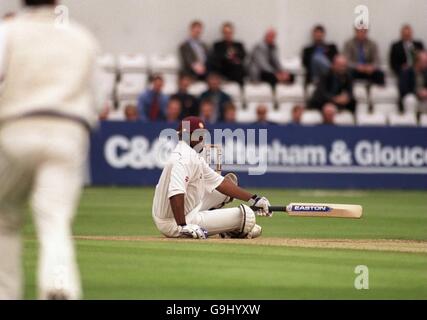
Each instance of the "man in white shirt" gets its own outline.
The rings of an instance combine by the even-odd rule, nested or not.
[[[258,215],[271,216],[273,212],[269,211],[270,202],[264,197],[259,197],[237,186],[237,178],[233,175],[223,177],[211,169],[199,152],[203,147],[203,131],[206,125],[199,117],[186,117],[182,122],[178,130],[180,141],[172,153],[169,161],[163,171],[156,189],[153,202],[152,214],[155,223],[160,232],[166,236],[174,238],[185,237],[200,239],[205,239],[209,236],[219,234],[230,237],[243,238],[254,238],[261,235],[261,227],[256,224],[256,213],[250,208],[254,208]],[[219,209],[226,203],[230,202],[234,198],[248,202],[248,205],[243,204],[236,208]]]
[[[88,147],[89,131],[97,122],[98,107],[103,105],[95,98],[103,98],[94,93],[94,70],[98,48],[97,42],[85,29],[73,23],[57,26],[55,12],[56,0],[25,0],[26,9],[14,18],[0,25],[0,218],[0,299],[22,299],[21,232],[26,202],[30,201],[39,242],[38,293],[40,299],[77,299],[81,297],[81,287],[71,233],[71,224],[79,200],[83,179],[83,171]]]

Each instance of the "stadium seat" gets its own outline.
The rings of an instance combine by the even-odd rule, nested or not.
[[[413,94],[408,94],[404,96],[402,101],[403,107],[405,112],[417,112],[418,110],[418,104],[419,106],[418,98]]]
[[[355,123],[355,119],[352,113],[348,111],[343,111],[341,112],[336,114],[334,118],[334,123],[335,125],[344,126],[353,126]]]
[[[148,71],[148,65],[146,56],[142,54],[123,54],[119,55],[118,63],[118,67],[121,73],[147,73]]]
[[[234,102],[238,102],[242,101],[242,91],[240,85],[236,82],[226,82],[228,83],[224,83],[221,87],[222,91],[223,91],[228,94],[232,98]]]
[[[297,57],[287,58],[282,58],[281,60],[281,64],[283,69],[296,75],[304,75],[305,72],[303,66],[302,67],[302,62],[300,57],[296,56]]]
[[[174,82],[167,82],[165,81],[164,85],[163,90],[162,90],[164,94],[169,95],[175,94],[178,90],[178,85],[176,81]]]
[[[399,95],[397,87],[392,85],[384,86],[372,85],[371,89],[370,90],[370,99],[373,104],[382,103],[397,103],[399,98]]]
[[[125,100],[136,100],[138,97],[143,91],[143,87],[140,85],[136,83],[132,82],[127,82],[121,81],[117,86],[117,98],[119,102]]]
[[[189,94],[194,95],[192,96],[198,97],[204,92],[208,89],[208,87],[206,83],[202,81],[197,81],[190,85],[190,86],[188,90]]]
[[[296,104],[292,102],[283,102],[278,105],[278,112],[285,115],[283,116],[287,118],[291,118],[292,112],[293,109]]]
[[[249,84],[245,84],[244,89],[244,97],[246,102],[261,101],[263,102],[268,101],[273,101],[273,91],[270,85],[265,83],[261,83],[255,84],[251,83]]]
[[[104,70],[108,72],[115,73],[117,65],[115,56],[113,54],[105,53],[107,54],[100,55],[97,59],[97,64]]]
[[[165,86],[171,87],[173,86],[177,87],[178,85],[178,74],[174,73],[165,73],[161,75],[163,76]],[[172,92],[175,93],[177,92]]]
[[[390,114],[389,117],[389,124],[392,126],[417,126],[417,121],[416,114],[414,113],[405,113],[403,114]]]
[[[239,123],[252,123],[256,121],[256,115],[254,111],[255,110],[245,110],[239,109],[241,110],[237,110],[236,117],[236,121]]]
[[[169,74],[177,74],[179,71],[179,60],[177,56],[173,54],[160,55],[158,54],[156,55],[151,55],[150,58],[149,62],[150,70],[152,73]]]
[[[355,100],[359,103],[368,103],[369,98],[368,97],[368,93],[367,88],[365,85],[358,83],[360,84],[355,84],[353,87],[353,93]]]
[[[397,114],[398,112],[398,107],[397,103],[377,103],[373,105],[373,113],[378,113],[386,115],[384,116],[388,116],[391,114]]]
[[[305,110],[301,118],[301,124],[304,125],[317,125],[322,123],[323,121],[322,115],[321,115],[320,111],[316,110]]]
[[[366,103],[358,103],[357,102],[356,107],[355,113],[358,114],[365,114],[369,113],[369,105]]]
[[[100,72],[98,85],[102,88],[102,91],[106,93],[108,98],[112,99],[114,95],[114,91],[116,83],[116,74],[114,73],[106,72],[102,71],[104,72]]]
[[[279,84],[276,86],[275,95],[276,100],[278,103],[283,102],[303,102],[304,100],[304,90],[303,86],[298,84],[290,85]]]
[[[257,108],[261,105],[265,105],[270,113],[272,111],[274,110],[274,103],[269,101],[263,102],[252,101],[246,103],[246,108],[247,110],[251,110],[254,112],[256,112]]]
[[[122,121],[126,120],[125,115],[122,109],[117,109],[119,110],[114,110],[109,113],[108,116],[108,121]]]
[[[121,78],[120,82],[126,83],[130,83],[141,88],[141,91],[147,86],[148,82],[148,75],[144,73],[123,73],[125,74],[121,74]]]
[[[383,126],[387,124],[387,119],[385,115],[384,114],[374,113],[359,113],[361,114],[357,114],[357,124],[361,126]]]
[[[281,112],[281,110],[270,110],[267,115],[267,120],[278,124],[285,124],[290,122],[291,121],[291,117],[290,113]]]
[[[419,125],[423,127],[427,127],[427,114],[421,114],[419,122]]]

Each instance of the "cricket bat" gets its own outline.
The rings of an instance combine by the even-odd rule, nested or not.
[[[288,213],[289,216],[312,217],[322,217],[345,218],[350,218],[357,219],[362,217],[363,209],[361,205],[338,204],[310,203],[291,203],[286,206],[271,206],[270,210],[274,212],[283,212]]]

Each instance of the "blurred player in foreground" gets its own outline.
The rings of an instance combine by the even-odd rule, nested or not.
[[[166,236],[174,238],[185,237],[204,239],[212,235],[220,234],[224,237],[243,238],[255,238],[261,235],[261,227],[256,224],[256,214],[250,207],[256,207],[256,213],[263,216],[271,216],[272,214],[269,210],[270,202],[264,197],[260,197],[242,189],[237,186],[237,177],[233,174],[229,174],[224,177],[214,171],[200,154],[203,148],[203,131],[205,131],[205,123],[198,117],[187,117],[182,121],[178,131],[180,141],[172,153],[169,161],[163,171],[155,191],[152,214],[155,223],[160,232]],[[220,209],[226,204],[231,202],[234,198],[248,202],[235,208]]]
[[[55,24],[55,0],[25,0],[26,9],[14,18],[0,26],[0,73],[2,81],[0,91],[0,299],[22,299],[22,278],[21,261],[22,245],[20,236],[26,203],[30,200],[39,241],[38,294],[40,299],[77,299],[81,297],[81,287],[71,233],[71,223],[78,203],[82,185],[84,164],[87,152],[89,131],[97,119],[96,96],[93,91],[95,76],[94,68],[98,49],[97,43],[86,30],[75,24]]]

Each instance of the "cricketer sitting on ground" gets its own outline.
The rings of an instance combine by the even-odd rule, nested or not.
[[[99,105],[96,101],[103,98],[93,90],[97,74],[94,70],[98,49],[98,43],[87,30],[71,21],[68,25],[56,26],[55,0],[25,0],[26,9],[9,21],[0,26],[0,75],[3,80],[0,89],[0,289],[0,299],[21,299],[23,286],[21,261],[22,247],[20,234],[26,201],[30,199],[39,242],[38,293],[40,299],[77,299],[81,297],[80,280],[71,233],[71,225],[79,200],[83,179],[83,170],[89,142],[89,129],[97,123]]]
[[[237,176],[231,173],[223,177],[212,169],[201,155],[203,148],[203,131],[205,131],[205,124],[199,117],[186,117],[181,123],[178,129],[179,141],[164,169],[156,188],[153,203],[152,213],[155,224],[160,232],[167,237],[177,238],[184,237],[199,239],[205,239],[210,236],[219,234],[223,237],[242,238],[255,238],[261,235],[262,228],[256,224],[256,215],[272,217],[272,213],[269,209],[270,203],[265,197],[255,195],[237,186]],[[234,199],[246,201],[248,205],[242,204],[238,207],[221,209],[225,204],[230,203]],[[255,208],[255,212],[251,208]]]

